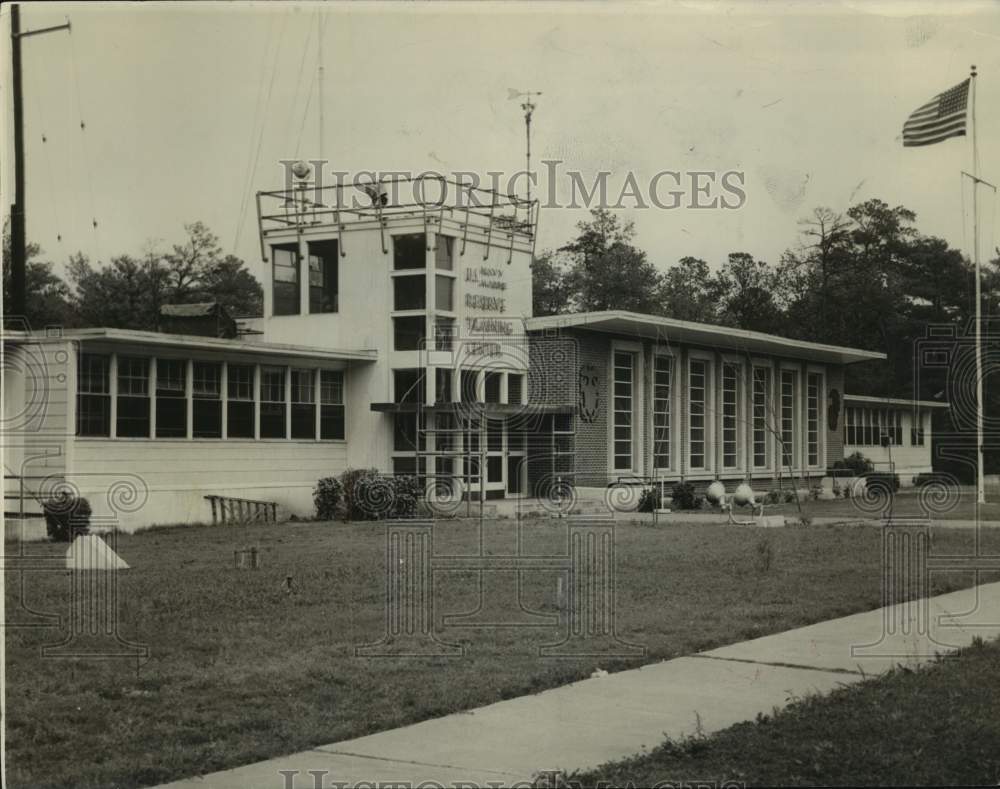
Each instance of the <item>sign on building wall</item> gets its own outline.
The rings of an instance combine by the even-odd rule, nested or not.
[[[599,395],[599,370],[595,365],[586,364],[580,366],[579,379],[579,412],[581,420],[586,423],[593,423],[597,418],[600,406]]]

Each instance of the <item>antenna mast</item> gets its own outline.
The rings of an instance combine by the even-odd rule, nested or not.
[[[515,96],[524,98],[521,107],[525,114],[524,115],[526,127],[526,167],[525,171],[527,179],[527,197],[530,212],[531,192],[531,122],[533,113],[537,106],[532,99],[532,97],[543,95],[541,91],[511,91]]]

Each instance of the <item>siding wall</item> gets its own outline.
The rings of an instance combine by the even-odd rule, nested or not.
[[[203,497],[210,494],[274,501],[294,514],[305,517],[313,514],[312,491],[319,477],[341,474],[347,467],[345,442],[134,439],[74,438],[74,471],[69,477],[90,501],[95,515],[106,516],[112,513],[108,500],[109,495],[126,493],[130,486],[148,489],[148,500],[137,511],[121,515],[121,527],[127,531],[158,524],[211,522],[211,506]],[[116,490],[116,483],[126,486]]]

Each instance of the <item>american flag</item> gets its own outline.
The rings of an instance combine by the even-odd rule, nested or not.
[[[954,87],[937,95],[930,101],[920,107],[910,115],[903,127],[903,147],[923,146],[940,142],[951,137],[966,136],[966,120],[970,79],[966,79]]]

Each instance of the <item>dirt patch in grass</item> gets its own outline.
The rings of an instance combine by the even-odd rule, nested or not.
[[[727,526],[681,525],[659,528],[625,523],[616,529],[618,633],[623,640],[645,647],[645,657],[631,659],[545,658],[538,648],[562,639],[566,618],[556,607],[557,570],[523,572],[522,604],[532,611],[561,617],[559,624],[528,628],[444,628],[444,616],[475,610],[480,605],[478,575],[467,571],[437,572],[434,577],[436,629],[444,641],[466,645],[464,658],[358,658],[355,647],[380,640],[385,630],[385,531],[377,524],[296,523],[279,526],[169,528],[120,537],[118,551],[133,568],[120,576],[120,632],[124,638],[149,645],[147,662],[41,659],[40,647],[63,640],[66,630],[6,630],[7,762],[9,786],[94,786],[147,785],[235,766],[422,720],[563,684],[587,676],[598,666],[612,672],[876,607],[880,604],[880,532],[865,526],[762,530]],[[27,603],[36,610],[67,615],[71,598],[67,573],[32,573],[26,580]],[[566,553],[567,535],[563,521],[528,521],[520,537],[526,554]],[[475,523],[453,521],[434,528],[435,553],[474,554],[479,546]],[[486,523],[485,550],[495,554],[513,553],[517,544],[515,521]],[[971,532],[943,528],[934,534],[933,552],[955,554],[972,548]],[[263,568],[253,571],[233,569],[233,549],[259,546]],[[972,574],[933,575],[936,592],[974,584]],[[7,611],[18,604],[13,574],[7,573]],[[1000,550],[1000,534],[984,535],[983,550]],[[66,547],[38,546],[55,554]]]

